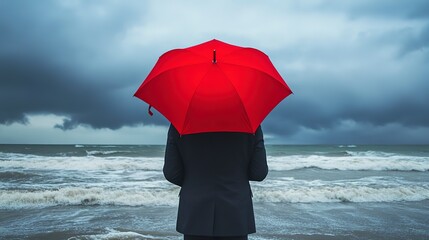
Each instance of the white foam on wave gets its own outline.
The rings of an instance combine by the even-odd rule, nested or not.
[[[96,151],[98,150],[88,151],[88,150],[86,151],[88,155],[106,155],[118,153],[126,153],[126,151]]]
[[[113,148],[120,147],[120,145],[87,145],[77,144],[76,143],[75,148],[81,148],[85,147],[90,148]]]
[[[378,151],[346,151],[347,155],[350,156],[370,157],[391,157],[400,156],[405,157],[405,156],[399,155],[397,155],[393,153]],[[411,156],[406,156],[407,157],[413,157]]]
[[[43,156],[24,154],[8,154],[2,158],[7,160],[0,161],[0,168],[9,169],[19,169],[42,170],[80,170],[85,171],[90,170],[92,171],[97,170],[161,170],[163,165],[163,158],[155,157],[109,157],[87,156],[82,157],[74,156]]]
[[[393,170],[400,171],[429,171],[429,157],[409,156],[394,155],[394,154],[379,152],[348,152],[348,156],[339,156],[333,157],[318,155],[296,155],[275,157],[271,156],[268,157],[268,163],[271,170],[281,171],[286,170],[293,170],[307,168],[315,168],[331,170],[364,170],[387,171]]]
[[[344,148],[355,148],[358,146],[354,145],[340,145],[337,147]]]
[[[36,157],[36,155],[28,154],[15,153],[7,152],[0,152],[0,160],[7,161],[14,159],[22,159]]]
[[[334,202],[384,202],[429,200],[429,182],[412,182],[392,177],[367,177],[365,178],[333,181],[315,180],[310,181],[290,178],[269,179],[260,183],[252,183],[254,202],[291,203]],[[0,190],[0,208],[12,209],[25,208],[37,208],[62,205],[108,205],[131,206],[176,206],[178,202],[178,196],[179,188],[160,180],[152,184],[136,183],[126,183],[118,184],[113,187],[108,185],[74,186],[69,186],[53,189],[39,189],[41,188]]]
[[[375,188],[367,186],[323,186],[318,188],[304,187],[288,189],[273,189],[263,190],[259,189],[254,191],[254,200],[257,202],[274,202],[297,203],[326,202],[384,202],[407,201],[420,201],[429,199],[429,189],[421,186],[403,186],[393,187]]]
[[[254,191],[255,202],[285,202],[296,203],[325,202],[384,202],[407,201],[420,201],[429,199],[429,183],[423,182],[414,182],[406,181],[396,177],[367,177],[358,179],[338,180],[332,181],[314,180],[310,181],[291,178],[280,178],[252,184]]]
[[[0,208],[12,209],[21,208],[36,208],[63,205],[113,205],[136,206],[152,206],[167,205],[172,206],[177,205],[178,197],[178,188],[164,189],[116,189],[97,187],[86,188],[82,187],[65,187],[52,190],[0,190]]]

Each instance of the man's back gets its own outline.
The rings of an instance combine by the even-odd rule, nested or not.
[[[243,133],[205,133],[180,136],[175,128],[171,126],[169,132],[164,169],[164,174],[168,180],[182,187],[180,194],[180,199],[177,226],[177,231],[190,235],[219,236],[234,236],[245,235],[255,232],[255,227],[249,180],[255,180],[260,181],[264,179],[268,171],[266,163],[265,151],[261,129],[259,127],[255,135]]]

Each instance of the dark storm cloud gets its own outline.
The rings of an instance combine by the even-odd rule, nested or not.
[[[343,140],[350,140],[342,142],[363,143],[373,143],[382,142],[387,143],[416,142],[424,143],[428,141],[415,132],[415,137],[405,134],[412,129],[427,129],[429,125],[429,111],[426,105],[429,101],[427,76],[429,76],[429,70],[426,66],[424,59],[428,59],[428,49],[420,46],[424,41],[418,40],[414,45],[409,39],[421,39],[426,30],[426,26],[421,29],[417,27],[409,30],[412,36],[397,35],[393,36],[391,31],[373,34],[365,38],[360,37],[351,44],[347,42],[338,42],[334,44],[314,43],[310,46],[290,46],[272,55],[273,60],[285,59],[284,64],[285,78],[290,84],[295,94],[285,100],[266,119],[264,128],[277,136],[286,138],[301,135],[307,136],[306,140],[300,142],[321,143],[339,143]],[[343,123],[349,121],[357,125],[354,130],[344,131],[339,129]],[[295,62],[302,63],[305,67],[297,69],[293,67]],[[414,47],[404,55],[403,48],[407,45]],[[308,134],[305,129],[325,134]]]
[[[400,53],[402,55],[412,52],[427,49],[429,49],[429,24],[427,24],[423,29],[415,34],[409,31],[406,31],[405,34],[409,33],[408,34],[409,37],[405,39]]]
[[[407,133],[411,143],[418,132],[411,129],[428,129],[429,125],[427,66],[429,55],[429,2],[417,0],[409,1],[299,1],[270,1],[259,3],[220,1],[208,7],[199,1],[188,1],[173,5],[149,1],[11,1],[0,1],[0,124],[25,123],[27,114],[54,114],[66,117],[61,124],[56,124],[55,128],[69,130],[81,125],[97,128],[116,129],[141,123],[147,124],[168,125],[167,121],[156,111],[154,117],[148,117],[146,104],[132,96],[160,54],[173,47],[184,47],[202,40],[221,37],[237,40],[237,44],[264,46],[267,53],[295,93],[281,103],[264,121],[264,131],[273,136],[317,143],[341,141],[346,142],[352,134],[354,142],[383,141],[387,135],[392,139],[402,139],[391,132]],[[223,17],[215,20],[203,11],[224,4],[220,7]],[[137,38],[128,37],[134,33]],[[422,137],[416,137],[418,143]]]
[[[71,129],[82,123],[97,128],[109,128],[114,129],[138,123],[145,119],[143,105],[132,97],[138,82],[142,80],[149,67],[144,65],[141,60],[146,56],[144,52],[137,52],[126,59],[117,59],[116,52],[119,44],[117,36],[124,35],[124,26],[135,20],[144,10],[144,4],[131,2],[138,10],[124,5],[104,7],[104,2],[89,2],[82,6],[60,6],[60,1],[2,1],[0,9],[0,30],[2,34],[0,40],[0,123],[25,122],[25,114],[44,113],[52,113],[69,117],[63,124],[56,127],[63,129]]]
[[[346,85],[341,84],[341,77],[337,83],[329,81],[336,76],[330,72],[315,74],[298,73],[296,77],[306,75],[300,78],[301,83],[294,87],[295,93],[279,105],[267,118],[263,128],[279,136],[292,136],[296,134],[302,134],[302,128],[325,132],[329,132],[330,137],[322,136],[324,140],[318,139],[307,139],[312,143],[330,143],[329,139],[340,143],[339,139],[355,138],[362,142],[369,141],[378,142],[374,139],[385,139],[381,142],[393,141],[397,143],[398,138],[392,139],[373,136],[374,132],[363,132],[345,131],[343,136],[337,135],[336,131],[343,121],[352,121],[363,126],[382,127],[393,124],[397,124],[402,128],[429,128],[429,112],[427,105],[429,98],[427,92],[429,85],[427,78],[429,71],[417,68],[418,73],[410,74],[409,78],[400,76],[396,78],[386,78],[382,81],[376,78],[364,80],[367,74],[360,75],[352,73],[348,76]],[[403,90],[399,87],[392,90],[389,86],[390,80],[393,84],[399,81],[404,85]],[[380,86],[374,89],[371,85],[367,86],[367,82],[380,82]],[[374,65],[374,69],[366,68],[365,71],[376,72],[378,67]],[[395,131],[394,126],[388,129]],[[402,142],[408,140],[402,138]],[[391,134],[387,132],[383,135]],[[366,128],[358,128],[361,130]]]
[[[402,1],[381,0],[377,1],[366,0],[356,1],[331,1],[327,0],[315,5],[319,10],[323,9],[329,12],[340,13],[344,14],[352,19],[385,19],[393,21],[410,20],[414,20],[416,24],[405,27],[399,27],[395,31],[388,30],[384,33],[380,33],[383,37],[379,38],[382,42],[378,44],[396,42],[402,44],[398,49],[398,54],[402,56],[410,52],[423,49],[429,47],[429,26],[428,22],[429,18],[429,1],[424,0]],[[417,24],[419,20],[426,23],[425,27],[420,29]]]

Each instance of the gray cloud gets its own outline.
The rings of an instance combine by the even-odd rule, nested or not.
[[[106,128],[117,129],[124,125],[138,124],[144,118],[143,113],[135,110],[142,107],[132,96],[137,85],[149,68],[140,62],[145,54],[139,51],[125,59],[118,54],[118,40],[115,36],[124,34],[124,26],[135,20],[142,11],[136,11],[126,6],[111,6],[105,9],[101,1],[93,6],[89,3],[84,6],[60,6],[60,2],[54,1],[35,2],[31,1],[3,1],[0,20],[3,35],[0,41],[0,67],[1,91],[0,100],[1,104],[0,123],[10,123],[16,121],[25,122],[25,113],[53,113],[70,117],[60,129],[70,129],[82,123],[97,128]],[[137,6],[144,12],[144,3]]]
[[[404,32],[404,34],[408,34],[408,38],[404,41],[400,54],[403,55],[414,52],[415,51],[423,51],[428,49],[429,47],[429,24],[427,24],[422,30],[414,34],[411,32]]]
[[[147,105],[132,96],[159,56],[170,48],[183,47],[216,38],[240,45],[249,45],[260,48],[268,54],[295,93],[280,104],[264,121],[264,131],[286,142],[292,140],[317,143],[342,141],[367,142],[376,141],[387,142],[385,136],[390,136],[389,141],[424,142],[419,134],[426,131],[429,126],[427,69],[429,33],[429,4],[425,1],[318,1],[314,2],[274,1],[259,3],[220,1],[215,4],[193,2],[164,4],[151,1],[46,1],[21,1],[0,1],[0,124],[26,123],[26,114],[55,114],[65,117],[62,123],[52,127],[64,130],[72,130],[81,124],[98,129],[102,128],[117,129],[142,123],[146,124],[167,125],[168,121],[157,112],[152,118],[147,115]],[[408,136],[406,140],[390,132],[396,131]],[[371,129],[370,133],[361,133],[364,128]],[[218,17],[221,10],[223,17]]]

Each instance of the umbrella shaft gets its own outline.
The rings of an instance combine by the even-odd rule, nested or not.
[[[213,63],[216,63],[217,62],[216,57],[216,49],[214,49],[213,52]]]

